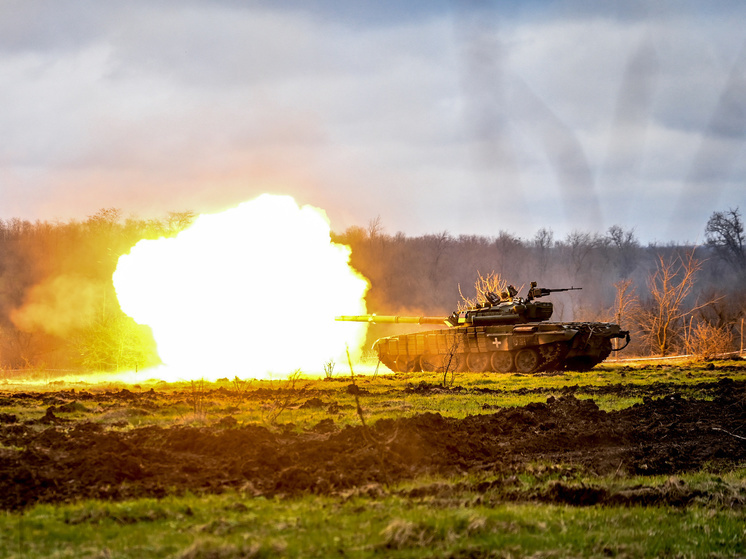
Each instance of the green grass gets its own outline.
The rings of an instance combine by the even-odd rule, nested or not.
[[[445,557],[590,557],[613,556],[642,557],[731,557],[746,554],[745,511],[696,505],[685,508],[653,507],[574,507],[536,504],[493,502],[490,492],[478,492],[440,481],[451,490],[412,498],[414,483],[398,488],[368,487],[342,496],[283,499],[254,498],[234,493],[220,495],[171,497],[159,500],[147,499],[117,503],[89,502],[58,506],[36,506],[22,515],[5,513],[0,516],[0,558],[41,557],[58,558],[107,557],[130,558],[170,557],[184,558],[293,557],[389,557],[400,558]],[[690,483],[706,483],[701,475],[699,481],[690,478]]]
[[[708,367],[702,363],[663,365],[645,362],[631,366],[615,363],[602,365],[589,372],[565,372],[560,374],[538,376],[491,373],[456,373],[452,386],[441,387],[442,374],[423,372],[354,377],[358,386],[367,392],[359,397],[367,421],[405,417],[428,411],[456,418],[492,412],[497,408],[524,406],[532,402],[545,402],[548,397],[571,393],[578,398],[592,398],[602,410],[611,411],[626,408],[641,402],[644,395],[656,397],[660,387],[668,394],[673,390],[688,398],[711,398],[698,384],[713,383],[727,377],[736,380],[746,380],[746,368],[741,361],[722,361]],[[263,424],[271,427],[277,423],[293,423],[299,428],[311,427],[323,419],[331,419],[341,427],[360,424],[354,397],[345,390],[352,380],[338,375],[332,383],[319,378],[301,377],[292,383],[284,380],[252,380],[237,394],[235,381],[199,382],[196,395],[201,398],[196,410],[194,404],[195,386],[188,382],[144,381],[135,386],[114,382],[79,381],[72,383],[57,380],[45,383],[0,382],[0,397],[4,391],[23,391],[45,393],[73,389],[99,394],[127,389],[137,394],[155,390],[154,407],[147,407],[141,402],[98,403],[80,400],[89,411],[60,415],[69,419],[88,419],[121,428],[155,425],[190,424],[207,424],[229,415],[242,424]],[[36,400],[22,406],[0,407],[0,412],[16,414],[19,421],[42,418],[47,406]],[[321,408],[300,407],[310,398],[319,398],[326,404]],[[598,390],[613,385],[623,385],[624,393],[605,394]],[[417,390],[422,385],[438,390]],[[327,408],[336,402],[336,411]],[[295,390],[286,390],[291,384]]]

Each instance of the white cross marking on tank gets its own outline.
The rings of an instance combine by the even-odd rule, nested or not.
[[[500,344],[501,344],[499,339],[497,338],[495,338],[492,343],[496,346],[497,349],[500,349]]]

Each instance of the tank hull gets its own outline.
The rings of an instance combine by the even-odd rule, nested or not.
[[[587,370],[606,359],[612,350],[612,340],[629,336],[617,324],[594,322],[537,322],[529,323],[482,326],[466,326],[393,336],[379,339],[373,346],[381,362],[394,372],[431,371],[513,372],[529,374],[553,370]]]

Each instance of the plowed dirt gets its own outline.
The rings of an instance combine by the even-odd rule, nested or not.
[[[692,496],[675,488],[663,496],[644,491],[611,495],[602,490],[572,488],[559,483],[540,494],[528,495],[515,488],[515,475],[538,463],[560,465],[592,474],[674,474],[698,470],[706,465],[709,471],[732,468],[746,460],[746,383],[726,378],[707,387],[709,398],[695,401],[670,392],[621,411],[604,412],[593,401],[568,394],[539,403],[456,420],[433,412],[395,420],[381,420],[372,425],[339,428],[330,417],[305,431],[240,424],[229,415],[205,427],[148,427],[117,430],[87,420],[73,421],[62,419],[63,406],[87,406],[80,393],[72,402],[70,393],[48,394],[0,393],[3,406],[10,407],[26,400],[44,398],[48,407],[42,420],[21,423],[12,413],[0,414],[0,509],[17,510],[38,503],[66,502],[84,498],[119,499],[187,492],[218,492],[235,489],[263,495],[332,494],[377,487],[427,474],[452,474],[462,472],[488,472],[504,486],[506,498],[547,500],[587,504],[610,502],[688,501]],[[132,409],[145,411],[158,405],[153,393],[122,390],[106,397],[126,400]]]

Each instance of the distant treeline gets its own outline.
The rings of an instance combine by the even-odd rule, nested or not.
[[[546,288],[580,287],[584,290],[552,295],[556,320],[611,320],[633,331],[635,352],[642,354],[700,350],[705,339],[709,351],[738,349],[746,306],[746,262],[741,215],[737,209],[714,213],[704,233],[708,243],[701,246],[641,245],[633,231],[614,226],[602,233],[576,231],[558,240],[550,229],[541,229],[529,240],[501,231],[494,237],[454,235],[445,232],[417,237],[384,234],[378,220],[332,235],[333,240],[352,247],[351,263],[372,283],[367,298],[369,311],[381,314],[448,315],[464,297],[474,297],[475,280],[492,272],[521,289],[533,281]],[[156,220],[123,219],[120,210],[104,209],[86,220],[59,223],[0,220],[0,368],[38,367],[101,370],[133,370],[156,364],[157,356],[151,334],[121,312],[111,280],[119,258],[140,240],[174,235],[192,223],[195,216],[190,212],[174,213]]]

